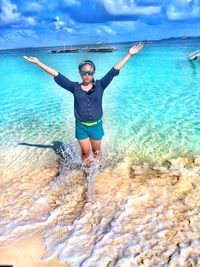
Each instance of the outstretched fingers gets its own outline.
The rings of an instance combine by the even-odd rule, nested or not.
[[[35,57],[33,57],[23,56],[23,58],[32,63],[37,63],[38,61],[39,60]]]
[[[139,50],[141,50],[144,46],[144,44],[143,43],[139,43],[135,45],[135,48]]]
[[[140,43],[135,46],[139,49],[142,49],[144,46],[144,44],[142,43]]]
[[[129,49],[129,53],[132,55],[138,53],[144,46],[144,44],[143,43],[139,43],[135,45]]]

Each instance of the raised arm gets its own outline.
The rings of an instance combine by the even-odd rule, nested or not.
[[[76,84],[77,83],[70,80],[66,77],[52,68],[46,65],[40,61],[39,60],[39,59],[35,57],[31,57],[23,56],[23,58],[32,63],[37,65],[42,69],[49,74],[54,77],[55,82],[59,85],[72,93],[74,93],[74,88]]]
[[[23,58],[32,63],[37,65],[41,68],[46,72],[54,77],[58,76],[59,73],[57,71],[41,62],[40,60],[39,62],[39,59],[35,57],[31,57],[23,56]]]
[[[144,46],[141,42],[140,44],[135,45],[130,48],[127,54],[127,55],[124,56],[114,67],[115,69],[120,70],[128,61],[133,55],[138,53]]]

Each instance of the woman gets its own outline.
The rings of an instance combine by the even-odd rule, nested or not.
[[[119,74],[119,70],[123,67],[132,56],[137,53],[143,48],[143,44],[137,44],[129,49],[128,53],[113,67],[111,69],[104,77],[99,80],[94,81],[94,76],[96,68],[93,62],[89,60],[85,60],[79,64],[79,72],[83,83],[73,82],[71,81],[63,75],[50,67],[44,64],[35,57],[31,57],[23,56],[26,60],[37,65],[49,74],[53,76],[55,81],[59,85],[72,93],[74,97],[74,113],[76,121],[75,124],[75,132],[81,149],[82,155],[82,160],[85,166],[90,163],[90,153],[92,148],[94,157],[100,162],[102,158],[101,145],[101,141],[104,134],[102,122],[103,111],[102,110],[102,99],[104,90],[110,83],[114,77]]]

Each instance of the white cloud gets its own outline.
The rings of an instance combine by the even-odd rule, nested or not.
[[[80,2],[77,0],[64,0],[64,3],[68,5],[69,6],[80,5]]]
[[[104,5],[107,11],[112,14],[115,15],[149,15],[156,14],[161,12],[161,7],[159,6],[139,6],[137,5],[135,0],[129,0],[128,2],[125,0],[103,0]]]
[[[196,17],[200,17],[200,4],[199,0],[195,0],[193,1],[192,16]]]
[[[35,19],[36,18],[30,17],[26,17],[28,18],[22,17],[21,17],[20,21],[16,23],[15,22],[12,26],[12,28],[14,28],[18,29],[26,27],[27,28],[30,26],[35,26],[37,23]]]
[[[12,28],[13,26],[15,28],[24,26],[23,27],[36,25],[36,22],[34,18],[32,17],[24,17],[19,11],[18,13],[18,9],[16,5],[10,2],[12,1],[8,0],[3,0],[1,1],[2,5],[0,16],[0,21],[4,24],[12,24]]]
[[[65,30],[66,31],[69,33],[73,33],[74,31],[72,28],[66,27]]]
[[[170,4],[167,9],[167,15],[170,20],[180,20],[192,18],[196,18],[200,17],[200,6],[198,2],[198,0],[194,1],[190,0],[186,0],[185,2],[184,0],[184,4],[182,7],[178,6],[178,7],[174,5]]]
[[[15,41],[13,42],[20,41],[25,41],[34,39],[38,40],[39,39],[36,33],[34,32],[36,31],[30,30],[15,30],[11,32],[10,31],[6,33],[4,33],[4,40],[11,41]]]
[[[25,17],[25,22],[27,22],[27,25],[33,25],[31,26],[36,25],[36,22],[34,18],[32,17],[27,17],[26,19]]]
[[[167,15],[170,20],[176,20],[183,19],[186,15],[184,11],[181,11],[183,12],[177,10],[173,5],[169,5],[167,11]]]
[[[75,23],[75,25],[73,27],[73,33],[81,33],[81,35],[89,36],[91,34],[93,37],[98,38],[98,36],[101,38],[105,39],[109,38],[111,39],[118,34],[121,34],[122,32],[126,32],[129,34],[133,32],[136,28],[136,25],[142,24],[140,22],[126,21],[114,21],[112,22],[107,23],[103,24],[100,24],[96,23],[92,24],[92,28],[94,29],[91,33],[91,24],[85,23]]]
[[[101,27],[100,25],[96,32],[100,34],[101,34],[115,35],[116,34],[111,27],[105,25],[101,25]]]
[[[94,34],[101,36],[99,37],[104,39],[108,39],[113,40],[111,39],[126,32],[127,36],[132,36],[132,34],[141,23],[142,22],[136,21],[112,21],[114,22],[107,23],[103,25],[95,24],[95,29]],[[85,26],[86,31],[85,34],[88,34],[89,30],[87,32],[87,28]]]
[[[54,24],[57,31],[58,31],[62,30],[65,26],[66,25],[65,22],[62,21],[58,15],[57,17],[56,15]]]
[[[56,16],[54,19],[56,20],[52,23],[55,25],[56,31],[65,31],[69,33],[72,33],[73,31],[73,29],[71,27],[67,26],[65,22],[61,20],[59,16]],[[71,19],[69,24],[73,25],[73,21],[72,23]]]
[[[37,39],[38,41],[39,38],[35,32],[34,30],[22,30],[21,33],[21,35],[22,33],[25,38],[30,37],[31,39],[34,38],[32,39]]]
[[[11,3],[10,0],[2,0],[1,2],[1,6],[0,21],[4,22],[2,23],[7,23],[19,21],[21,17],[21,14],[19,13],[16,5]]]
[[[40,4],[36,2],[29,2],[31,3],[26,3],[24,7],[24,10],[29,11],[34,11],[38,12],[42,10],[43,8],[44,7]]]
[[[117,29],[118,31],[122,31],[123,30],[128,32],[132,31],[136,29],[136,24],[138,24],[138,22],[134,21],[115,21],[111,23],[111,27]]]

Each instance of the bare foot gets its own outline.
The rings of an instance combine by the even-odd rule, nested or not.
[[[83,168],[88,168],[86,169],[90,168],[92,162],[90,158],[89,157],[85,159],[84,158],[82,165]]]
[[[94,152],[94,158],[100,163],[102,160],[102,154],[101,150],[98,150]]]

